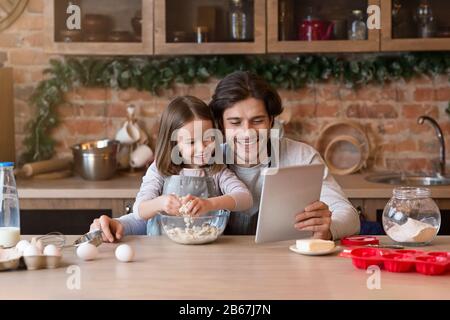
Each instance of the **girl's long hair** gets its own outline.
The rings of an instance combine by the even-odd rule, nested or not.
[[[161,174],[166,176],[179,174],[184,165],[180,164],[176,164],[172,159],[172,154],[173,150],[176,150],[177,141],[173,141],[172,136],[175,131],[181,128],[188,123],[195,120],[210,120],[214,126],[215,123],[213,115],[208,105],[198,98],[191,96],[181,96],[172,100],[161,116],[161,120],[155,154],[155,159],[157,168]],[[218,172],[224,168],[224,164],[218,164],[214,163],[209,167],[209,171],[213,174]]]

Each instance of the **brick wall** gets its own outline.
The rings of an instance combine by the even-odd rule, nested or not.
[[[428,125],[420,126],[416,124],[416,118],[423,114],[431,115],[439,121],[445,131],[447,139],[447,150],[450,150],[450,117],[445,112],[450,96],[450,85],[447,77],[442,76],[434,79],[426,78],[415,79],[409,82],[400,81],[384,86],[372,85],[356,91],[334,83],[316,84],[297,91],[280,91],[284,105],[292,113],[292,118],[286,129],[286,135],[313,145],[322,127],[337,119],[352,119],[362,123],[369,133],[375,148],[368,167],[377,170],[389,169],[400,170],[429,170],[435,166],[438,150],[434,132]],[[86,140],[113,136],[125,119],[127,105],[131,103],[135,104],[142,124],[154,140],[157,130],[159,115],[170,99],[180,94],[191,94],[208,101],[218,81],[214,80],[209,83],[192,86],[179,85],[173,89],[167,90],[160,96],[154,96],[149,93],[132,90],[122,91],[114,91],[107,89],[86,89],[82,88],[67,94],[65,103],[58,108],[62,123],[53,133],[58,142],[57,149],[58,153],[70,153],[69,147],[73,144]],[[43,0],[31,0],[24,13],[12,27],[0,33],[0,50],[8,53],[5,65],[14,67],[16,144],[18,155],[22,149],[22,141],[25,135],[25,124],[35,112],[27,101],[34,87],[43,77],[42,73],[51,57],[43,51]]]

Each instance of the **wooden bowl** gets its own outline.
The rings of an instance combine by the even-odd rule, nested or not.
[[[61,30],[59,33],[62,41],[65,42],[81,42],[83,39],[83,35],[81,31],[79,30]]]
[[[108,41],[113,42],[131,42],[133,41],[133,37],[131,33],[127,31],[112,31],[108,36]]]
[[[102,33],[97,34],[95,33],[93,34],[85,34],[84,37],[84,41],[93,42],[105,42],[107,39],[107,35]]]
[[[104,34],[111,30],[112,26],[112,21],[110,17],[105,15],[97,14],[87,14],[84,16],[83,23],[83,31],[89,34]]]

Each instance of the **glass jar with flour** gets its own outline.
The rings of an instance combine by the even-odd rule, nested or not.
[[[384,229],[387,235],[393,240],[405,246],[423,246],[431,243],[438,233],[441,223],[441,217],[439,208],[431,197],[431,190],[427,188],[403,187],[393,189],[393,196],[387,204],[384,210],[382,220]]]

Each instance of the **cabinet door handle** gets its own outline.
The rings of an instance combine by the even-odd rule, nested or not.
[[[126,205],[125,210],[126,214],[128,214],[132,212],[132,206],[133,205],[130,204]]]

